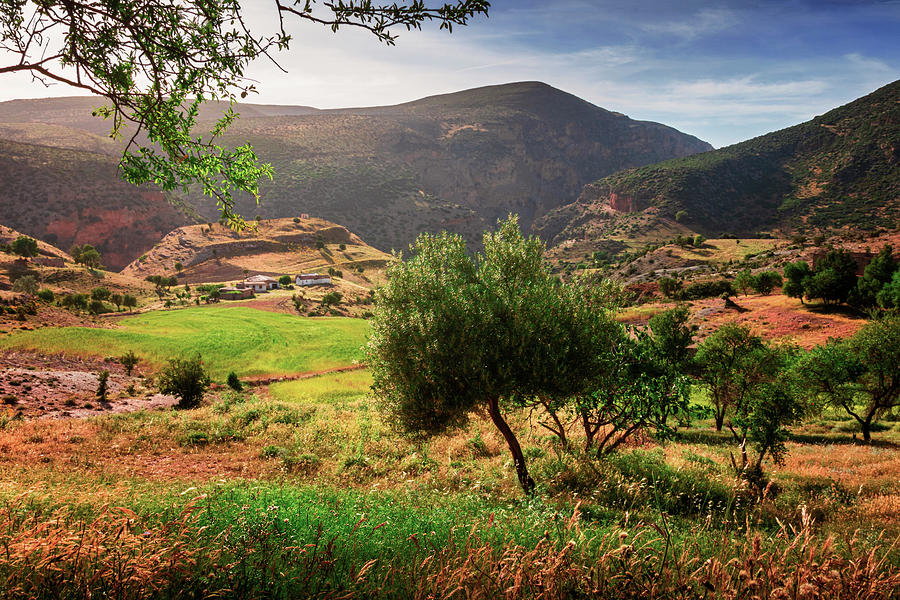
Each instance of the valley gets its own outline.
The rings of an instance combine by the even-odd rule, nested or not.
[[[664,125],[633,120],[537,82],[478,88],[387,107],[323,110],[303,106],[245,105],[225,140],[232,145],[249,141],[276,172],[260,203],[237,201],[249,227],[236,231],[199,194],[130,188],[117,177],[118,142],[84,112],[93,98],[0,103],[0,498],[0,594],[15,598],[301,598],[896,598],[900,583],[900,271],[896,137],[897,83],[804,124],[719,150]],[[224,107],[208,105],[202,121]]]

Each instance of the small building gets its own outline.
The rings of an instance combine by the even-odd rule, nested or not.
[[[304,274],[300,274],[295,277],[295,285],[300,286],[327,285],[331,285],[331,277],[328,275],[324,275],[316,273],[306,273]]]
[[[307,213],[301,213],[300,218],[303,219],[309,219],[309,214]]]
[[[279,288],[280,286],[277,279],[269,276],[261,275],[253,275],[238,283],[236,287],[241,288],[249,288],[256,292],[266,292],[270,290]]]
[[[219,298],[225,300],[237,300],[250,298],[254,298],[254,290],[248,287],[242,288],[232,286],[228,286],[219,289]]]

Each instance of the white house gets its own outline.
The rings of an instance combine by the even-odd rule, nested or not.
[[[270,276],[260,275],[253,275],[238,284],[238,287],[254,289],[255,292],[265,292],[272,289],[276,289],[280,287],[278,280]]]
[[[295,277],[295,284],[299,286],[326,285],[331,285],[331,279],[329,275],[324,275],[316,273],[307,273],[305,274],[300,274]]]

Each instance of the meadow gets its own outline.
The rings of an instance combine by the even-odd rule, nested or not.
[[[726,432],[717,434],[701,415],[682,425],[670,442],[642,436],[603,462],[583,455],[576,432],[566,450],[527,411],[507,410],[539,487],[532,498],[521,494],[505,442],[485,414],[474,413],[465,428],[429,439],[413,439],[398,433],[370,395],[371,374],[360,369],[234,390],[215,390],[198,409],[109,414],[87,419],[17,420],[7,411],[0,418],[0,580],[9,598],[195,598],[199,597],[254,598],[570,598],[897,598],[900,587],[900,426],[885,420],[871,445],[853,444],[853,426],[840,414],[828,412],[792,430],[785,465],[765,465],[772,484],[760,499],[731,470]],[[277,368],[305,371],[352,362],[365,336],[366,322],[331,318],[306,319],[240,307],[205,307],[125,318],[121,330],[96,330],[108,355],[130,347],[148,357],[191,352],[203,343],[208,367],[221,375],[250,359],[258,373]],[[78,329],[20,332],[4,340],[5,347],[58,351],[62,342],[89,344]],[[264,338],[240,356],[236,345],[212,349],[217,334],[235,340],[251,325],[270,335],[289,330],[293,346]],[[704,393],[695,388],[692,403],[705,405]]]
[[[108,357],[120,356],[130,350],[153,367],[161,367],[169,359],[199,353],[207,363],[213,377],[222,380],[232,370],[240,376],[265,375],[287,375],[346,366],[361,358],[367,324],[363,319],[319,318],[314,320],[281,313],[258,310],[248,307],[215,305],[165,311],[158,311],[122,318],[115,329],[79,327],[45,328],[22,332],[0,340],[0,350],[16,349],[44,353]]]

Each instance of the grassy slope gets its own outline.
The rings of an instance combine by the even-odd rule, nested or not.
[[[215,378],[222,379],[232,370],[241,376],[266,374],[274,375],[313,371],[348,365],[361,358],[361,348],[364,343],[367,323],[361,320],[337,318],[310,319],[238,306],[206,306],[172,311],[160,311],[122,319],[119,329],[97,329],[76,327],[20,332],[1,341],[0,349],[23,349],[48,353],[58,352],[77,355],[118,356],[130,349],[156,366],[164,364],[167,359],[199,352]]]

